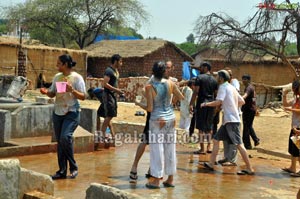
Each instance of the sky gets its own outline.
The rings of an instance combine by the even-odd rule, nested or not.
[[[214,12],[217,13],[223,12],[241,22],[245,21],[255,13],[258,9],[256,6],[264,0],[191,0],[139,0],[145,7],[145,9],[151,16],[148,24],[143,25],[138,32],[144,36],[144,38],[151,37],[155,37],[170,41],[172,42],[181,43],[185,42],[188,35],[193,32],[195,22],[199,16],[205,16]],[[8,1],[4,0],[0,0],[0,6],[8,5],[12,5],[16,3],[24,2],[26,0],[12,0]],[[291,3],[295,3],[298,0],[291,0]],[[276,2],[283,2],[283,0]]]

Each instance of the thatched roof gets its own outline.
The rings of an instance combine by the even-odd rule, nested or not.
[[[169,45],[175,48],[175,50],[183,56],[192,59],[190,56],[180,49],[174,44],[168,41],[162,40],[103,40],[103,41],[93,44],[83,49],[88,51],[88,56],[91,57],[109,57],[109,58],[114,54],[119,54],[123,57],[125,58],[134,57],[143,57],[157,50],[166,46],[167,45]]]
[[[219,62],[227,62],[232,63],[230,62],[249,63],[256,63],[261,64],[259,63],[269,64],[278,63],[282,63],[282,60],[271,55],[259,56],[252,54],[236,50],[233,54],[232,60],[228,59],[225,55],[229,52],[227,50],[223,49],[204,48],[191,56],[195,59],[197,55],[200,55],[201,59],[201,60],[197,59],[195,62],[195,65],[200,64],[197,62],[204,60],[204,61]],[[293,56],[291,57],[287,57],[289,61],[293,64],[299,64],[300,62],[300,58],[297,56]]]
[[[63,48],[48,46],[45,45],[40,43],[38,40],[33,40],[23,39],[22,44],[22,48],[37,50],[45,50],[56,51],[60,51],[65,52],[63,51],[74,52],[87,53],[87,51],[81,50],[77,50],[73,49]],[[16,48],[20,47],[19,38],[15,37],[9,37],[1,36],[0,39],[0,45],[16,47]]]

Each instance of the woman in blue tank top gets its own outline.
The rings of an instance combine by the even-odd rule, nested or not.
[[[167,79],[163,78],[165,74],[166,69],[165,62],[155,62],[152,69],[153,71],[154,78],[151,83],[146,85],[147,111],[151,112],[150,125],[149,137],[150,153],[150,172],[154,179],[151,183],[147,183],[145,187],[152,188],[159,188],[160,180],[164,174],[168,176],[167,180],[163,182],[163,185],[167,187],[174,187],[173,182],[173,176],[176,171],[176,143],[175,120],[175,116],[171,102],[172,100],[172,96],[174,95],[180,100],[184,98],[175,83]]]

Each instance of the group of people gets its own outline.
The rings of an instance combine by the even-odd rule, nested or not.
[[[153,75],[146,84],[144,91],[144,102],[134,102],[148,112],[142,141],[138,146],[135,158],[130,171],[130,179],[135,182],[138,178],[137,173],[138,163],[148,143],[150,147],[150,167],[147,175],[154,179],[145,186],[152,189],[159,188],[160,181],[165,174],[169,177],[162,183],[166,187],[174,187],[173,177],[176,172],[176,143],[175,116],[171,99],[175,97],[181,101],[181,116],[180,127],[188,131],[195,128],[199,130],[199,138],[207,137],[212,138],[213,145],[208,141],[206,151],[204,147],[204,141],[200,139],[200,150],[193,152],[196,154],[211,153],[209,162],[204,162],[204,167],[213,171],[221,140],[224,145],[224,159],[217,161],[222,165],[226,163],[236,165],[237,150],[239,151],[246,165],[246,169],[239,171],[239,175],[253,175],[254,171],[247,154],[247,150],[252,148],[250,137],[254,140],[254,146],[260,145],[260,141],[253,128],[253,121],[256,113],[255,92],[250,75],[242,75],[242,81],[245,87],[244,94],[240,95],[240,86],[238,81],[232,77],[232,71],[228,68],[218,71],[215,78],[211,72],[211,67],[209,63],[202,63],[199,68],[200,74],[197,78],[188,81],[181,93],[178,84],[170,76],[173,65],[171,60],[155,62],[152,68]],[[79,100],[86,99],[86,90],[83,77],[72,70],[76,64],[68,53],[58,57],[57,66],[58,72],[54,77],[50,88],[41,88],[39,92],[50,97],[56,97],[53,115],[54,132],[57,140],[57,155],[59,170],[53,175],[52,179],[67,178],[68,163],[71,178],[75,178],[78,174],[78,166],[75,162],[72,136],[79,123],[80,117],[80,109]],[[124,91],[118,88],[119,69],[122,65],[122,57],[116,53],[111,59],[111,65],[104,71],[103,90],[101,96],[102,102],[97,112],[99,117],[104,117],[104,123],[100,126],[100,119],[97,123],[97,129],[104,133],[108,126],[114,138],[115,133],[111,124],[112,118],[117,116],[117,103],[116,94],[123,95]],[[300,134],[300,104],[299,80],[293,82],[292,88],[296,99],[288,102],[286,96],[289,90],[283,91],[283,104],[288,111],[293,111],[291,136]],[[282,170],[300,178],[300,173],[296,171],[296,162],[300,160],[299,150],[290,139],[289,150],[291,157],[291,166]],[[220,127],[217,131],[213,129],[217,125],[220,110],[222,110],[223,121]],[[58,92],[57,87],[59,82],[67,82],[65,92]],[[240,136],[240,127],[241,117],[243,122],[243,137]]]

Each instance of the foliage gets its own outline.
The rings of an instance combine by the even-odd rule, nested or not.
[[[143,22],[147,22],[148,14],[143,8],[143,5],[136,0],[57,0],[53,1],[45,0],[31,0],[7,9],[7,18],[11,20],[11,24],[19,23],[36,37],[39,38],[48,43],[54,42],[61,45],[62,47],[66,47],[68,43],[76,42],[81,49],[93,42],[97,35],[101,34],[111,27],[128,27],[133,26],[138,29]],[[42,35],[44,33],[47,35]]]
[[[192,55],[198,51],[198,45],[190,42],[183,42],[185,43],[177,44],[175,45],[184,51],[191,56]]]
[[[189,35],[186,39],[187,42],[194,43],[195,42],[195,38],[193,34],[192,33],[190,34]]]
[[[297,76],[296,68],[295,68],[286,57],[287,44],[287,40],[296,41],[297,53],[300,56],[300,14],[297,8],[287,6],[287,8],[278,10],[274,9],[258,9],[256,13],[244,23],[242,24],[226,14],[218,13],[213,13],[207,16],[200,16],[197,20],[195,28],[196,38],[201,42],[205,41],[206,45],[218,48],[222,47],[227,49],[227,59],[234,60],[243,59],[243,57],[250,54],[251,55],[263,56],[268,54],[280,59],[291,67]],[[264,3],[274,3],[276,0],[265,0]],[[290,1],[286,0],[286,5],[291,5]],[[274,43],[277,39],[278,42]]]
[[[3,34],[7,33],[8,31],[7,26],[7,22],[8,24],[7,20],[1,19],[0,20],[0,35]]]

